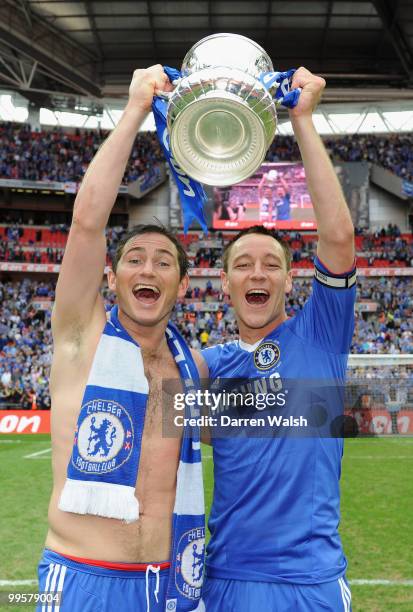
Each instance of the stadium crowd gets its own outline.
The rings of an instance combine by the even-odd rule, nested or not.
[[[19,282],[0,282],[0,399],[5,403],[15,403],[24,408],[50,408],[50,401],[48,387],[48,378],[51,359],[51,348],[52,340],[50,328],[50,309],[36,309],[36,299],[39,303],[50,304],[54,297],[54,283],[47,283],[26,278]]]
[[[50,408],[48,378],[51,359],[50,307],[54,298],[54,283],[26,278],[18,282],[0,281],[0,404],[14,404],[27,408]],[[108,134],[100,130],[72,131],[55,128],[51,130],[32,131],[29,124],[0,123],[0,179],[42,180],[65,182],[81,182],[91,160]],[[351,352],[358,354],[386,354],[413,353],[413,277],[373,277],[363,278],[359,285],[359,302],[369,306],[356,312],[356,326]],[[203,289],[198,287],[194,278],[185,298],[176,305],[173,318],[190,345],[197,349],[236,338],[238,332],[230,302],[210,280]],[[24,220],[3,211],[1,221],[7,224],[0,227],[0,261],[59,264],[62,259],[69,226],[60,218],[52,219],[47,227],[35,226],[32,218]],[[365,161],[379,164],[407,180],[413,180],[413,138],[409,135],[354,135],[324,139],[334,161]],[[413,241],[406,239],[395,225],[391,225],[373,234],[357,229],[357,248],[361,255],[360,266],[413,266]],[[156,134],[152,132],[142,132],[137,136],[123,180],[126,184],[143,175],[150,176],[164,159]],[[203,244],[196,240],[187,247],[194,268],[217,268],[222,266],[222,247],[226,238],[219,232],[211,235]],[[310,266],[316,245],[315,238],[294,232],[280,232],[280,236],[289,243],[292,253],[293,267]],[[267,161],[294,161],[300,159],[298,147],[293,137],[278,136],[268,151]],[[302,307],[309,295],[311,280],[297,278],[286,303],[288,316],[294,316]],[[107,229],[108,263],[113,257],[116,245],[125,228],[119,224]],[[108,306],[114,303],[114,296],[104,289],[103,293]],[[375,376],[388,376],[388,369],[375,368]],[[405,369],[406,376],[411,376],[411,369]]]
[[[34,131],[29,124],[15,124],[8,122],[0,124],[0,178],[39,181],[80,182],[97,150],[106,138],[109,132],[98,130],[81,131],[77,129],[72,132],[58,128],[50,130]],[[136,138],[123,180],[124,183],[134,182],[139,176],[148,173],[152,173],[157,163],[164,159],[157,136],[154,132],[139,132]]]
[[[413,181],[413,137],[408,134],[377,135],[367,134],[353,134],[332,138],[322,138],[331,157],[334,161],[351,162],[360,162],[364,161],[374,163],[388,169],[405,180]],[[273,142],[267,154],[267,161],[275,162],[284,161],[300,161],[301,159],[297,143],[292,136],[278,136]]]
[[[101,130],[83,130],[77,129],[71,132],[62,128],[54,128],[50,130],[34,131],[29,124],[16,124],[5,122],[0,124],[0,178],[32,180],[49,180],[63,182],[69,181],[80,182],[93,156],[109,133]],[[333,161],[365,161],[375,163],[384,167],[406,180],[413,181],[413,137],[407,134],[378,135],[366,134],[351,134],[351,135],[323,138]],[[141,175],[152,172],[155,164],[164,158],[155,132],[139,132],[124,177],[124,183],[134,181]],[[277,136],[267,154],[267,161],[300,161],[300,155],[295,138],[288,136]]]
[[[16,223],[0,226],[0,261],[11,262],[44,263],[59,264],[62,259],[69,226],[62,224],[36,229]],[[396,225],[389,224],[388,227],[374,233],[368,233],[363,230],[358,230],[357,244],[359,260],[359,267],[383,266],[398,267],[413,267],[413,241],[403,236]],[[210,268],[221,267],[222,248],[225,240],[221,232],[211,232],[211,240],[207,241],[208,246],[191,247],[189,254],[194,268]],[[313,254],[316,248],[316,239],[314,235],[305,236],[297,232],[279,232],[280,237],[290,245],[293,267],[311,267]],[[112,259],[117,242],[124,231],[122,224],[107,228],[108,262]]]
[[[15,403],[25,407],[49,408],[48,377],[51,355],[50,308],[54,295],[54,283],[25,279],[18,282],[0,282],[0,403]],[[384,354],[413,353],[413,279],[409,277],[386,278],[382,277],[362,278],[359,284],[359,303],[374,303],[374,312],[356,311],[356,327],[351,352],[358,354]],[[192,279],[191,287],[182,301],[177,304],[173,316],[184,337],[193,348],[202,348],[220,342],[237,338],[237,328],[231,306],[219,288],[214,287],[210,280],[203,289],[196,285],[196,279]],[[294,316],[302,307],[308,297],[311,287],[311,280],[296,278],[293,284],[293,289],[286,302],[288,316]],[[103,292],[108,306],[114,303],[114,296],[105,288]]]
[[[36,229],[16,223],[8,225],[0,226],[0,261],[9,262],[44,263],[60,264],[62,260],[69,227],[64,224],[42,228],[37,227]],[[114,251],[119,238],[125,230],[123,226],[108,227],[106,234],[108,249],[108,263],[113,257]]]
[[[369,233],[361,229],[357,230],[358,238],[356,239],[359,262],[359,267],[379,267],[383,265],[393,267],[413,267],[413,241],[403,236],[396,225],[389,224],[387,228],[384,228],[373,233]],[[305,236],[297,232],[284,232],[280,231],[278,236],[288,243],[291,251],[293,267],[311,266],[313,255],[316,250],[316,237],[312,235]],[[222,263],[221,258],[224,240],[218,232],[218,238],[222,246],[209,248],[202,246],[198,248],[193,254],[189,253],[193,260],[194,268],[208,268],[221,267]],[[218,239],[214,238],[214,242]]]

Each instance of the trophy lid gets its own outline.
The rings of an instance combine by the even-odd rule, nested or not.
[[[199,41],[189,50],[184,59],[181,70],[184,75],[188,75],[203,69],[218,66],[223,66],[244,71],[257,78],[263,72],[272,72],[274,69],[271,59],[262,47],[254,41],[244,36],[230,33],[217,33],[204,38]]]

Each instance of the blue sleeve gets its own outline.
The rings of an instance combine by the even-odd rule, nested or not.
[[[294,327],[295,333],[302,338],[304,338],[320,349],[337,354],[349,353],[354,329],[354,312],[356,293],[355,268],[343,274],[332,274],[316,256],[315,261],[315,274],[312,289],[312,293],[301,312],[297,315]]]
[[[219,365],[222,349],[222,345],[218,345],[206,348],[201,351],[202,356],[206,362],[209,369],[209,378],[214,379],[217,377],[216,372],[219,371]]]

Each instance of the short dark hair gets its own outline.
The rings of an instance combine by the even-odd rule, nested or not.
[[[150,233],[155,233],[160,234],[166,237],[173,243],[176,248],[180,273],[180,281],[187,274],[189,266],[189,261],[186,253],[182,245],[171,231],[161,224],[140,224],[133,227],[125,234],[122,237],[118,243],[112,262],[112,268],[115,273],[119,262],[122,256],[125,245],[133,238],[140,235]]]
[[[223,256],[223,268],[226,273],[228,270],[228,263],[231,249],[235,242],[236,242],[245,235],[254,234],[266,235],[271,237],[279,243],[283,249],[287,270],[288,272],[291,268],[291,262],[292,258],[289,246],[281,237],[276,230],[272,230],[260,225],[256,225],[242,230],[224,247]]]

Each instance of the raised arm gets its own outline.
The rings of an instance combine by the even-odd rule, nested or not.
[[[353,264],[355,255],[354,244],[354,229],[349,210],[338,179],[323,143],[314,126],[312,114],[321,98],[325,85],[325,80],[314,75],[301,66],[294,75],[292,83],[292,88],[301,87],[302,90],[298,104],[294,109],[290,110],[290,117],[295,136],[299,146],[306,173],[306,178],[317,221],[319,238],[318,242],[317,253],[323,263],[334,273],[341,273],[351,268]]]
[[[75,201],[72,223],[56,289],[56,297],[52,321],[53,334],[55,342],[61,339],[70,342],[74,337],[78,340],[84,330],[88,329],[93,320],[98,325],[104,324],[105,315],[103,305],[99,292],[105,266],[106,254],[105,228],[112,208],[116,200],[118,189],[122,179],[138,129],[150,109],[155,90],[170,90],[170,84],[161,66],[157,65],[145,70],[135,70],[130,87],[128,103],[118,124],[96,154],[83,180]]]
[[[263,187],[265,183],[266,179],[266,175],[264,172],[259,183],[258,188],[258,196],[261,200],[262,196],[262,193]]]
[[[283,188],[286,194],[291,192],[288,184],[284,178],[282,177],[280,177],[280,181],[281,185]]]

